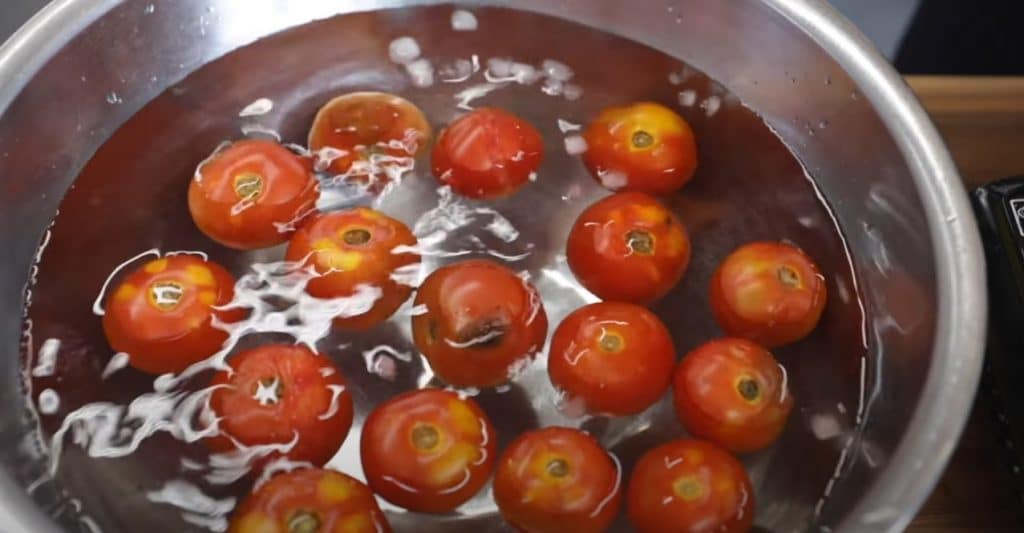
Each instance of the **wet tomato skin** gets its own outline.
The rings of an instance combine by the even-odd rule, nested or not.
[[[311,266],[317,274],[307,285],[307,292],[314,297],[327,299],[353,296],[361,290],[361,286],[381,293],[368,310],[353,316],[337,317],[334,322],[338,327],[353,330],[366,330],[389,318],[412,294],[411,279],[417,277],[420,256],[416,252],[417,239],[405,224],[373,209],[360,207],[313,216],[292,238],[286,253],[286,260]]]
[[[229,335],[226,331],[215,326],[214,322],[228,323],[240,320],[246,314],[240,309],[218,309],[233,301],[235,280],[222,266],[194,255],[180,254],[151,260],[127,276],[108,294],[102,323],[108,342],[115,351],[128,353],[130,365],[139,370],[153,374],[179,372],[219,351]]]
[[[492,387],[509,381],[511,368],[543,348],[547,333],[548,321],[539,293],[527,282],[505,267],[488,260],[468,260],[443,267],[430,274],[418,290],[414,305],[423,307],[425,311],[412,317],[413,336],[416,345],[426,358],[437,376],[451,385],[462,387]]]
[[[644,304],[652,303],[667,294],[681,279],[689,263],[691,248],[688,232],[677,217],[655,198],[643,193],[618,193],[600,200],[589,207],[578,217],[570,233],[567,245],[567,260],[572,271],[582,285],[602,299]]]
[[[537,170],[543,160],[543,141],[539,132],[527,122],[506,111],[493,108],[479,108],[457,119],[441,132],[432,154],[432,167],[434,175],[444,184],[451,186],[454,191],[466,197],[490,199],[508,196],[519,190]]]
[[[379,507],[373,493],[368,487],[352,477],[337,471],[316,468],[297,470],[275,476],[248,496],[236,510],[230,522],[228,533],[340,532],[348,533],[390,533],[391,529],[386,517]]]
[[[784,371],[769,351],[745,339],[727,338],[711,341],[697,348],[684,357],[674,375],[674,403],[677,416],[686,429],[695,436],[712,441],[736,453],[752,452],[768,446],[778,438],[784,427],[794,402],[792,394],[788,391]]]
[[[383,166],[390,164],[388,158],[413,158],[428,146],[432,135],[431,128],[423,112],[413,103],[396,95],[378,92],[354,92],[335,97],[318,110],[309,134],[308,146],[318,156],[318,169],[327,170],[335,174],[354,173],[353,177],[359,179],[374,178],[369,174],[381,174]],[[376,164],[369,162],[374,155],[385,156],[384,161]],[[361,163],[362,168],[357,168],[356,163]]]
[[[682,439],[663,444],[645,453],[634,466],[627,490],[627,507],[629,520],[639,533],[665,533],[698,531],[710,531],[728,533],[743,533],[750,529],[753,522],[755,505],[753,488],[742,464],[730,454],[717,446],[705,441]]]
[[[768,348],[778,347],[804,338],[817,326],[827,300],[827,292],[825,280],[816,264],[798,247],[786,243],[762,241],[750,243],[735,250],[721,263],[714,273],[710,285],[710,298],[712,311],[718,324],[727,335],[749,339]]]
[[[375,492],[394,504],[413,511],[439,513],[452,511],[475,495],[486,483],[493,469],[497,438],[494,428],[485,413],[473,400],[460,398],[455,392],[433,389],[425,389],[405,393],[390,400],[373,410],[364,424],[361,440],[361,455],[363,467],[368,482]]]
[[[315,353],[304,346],[274,344],[263,346],[237,354],[228,361],[232,371],[219,371],[210,383],[214,390],[210,399],[211,412],[219,419],[220,434],[207,440],[212,450],[220,452],[235,450],[236,442],[244,446],[281,445],[297,440],[289,450],[271,452],[263,461],[284,457],[293,461],[304,461],[320,467],[332,458],[348,434],[353,418],[353,403],[342,374],[327,357]]]
[[[604,109],[586,128],[583,135],[588,147],[582,156],[585,165],[597,181],[607,188],[618,191],[634,191],[657,195],[669,194],[678,190],[692,178],[697,167],[697,147],[693,131],[684,119],[667,107],[651,102],[637,102],[629,105]]]
[[[621,472],[618,464],[593,437],[579,430],[560,427],[550,427],[522,434],[505,449],[498,461],[493,487],[494,498],[504,519],[520,531],[534,533],[554,533],[569,531],[584,533],[605,531],[614,519],[621,504]]]
[[[312,163],[275,142],[263,140],[242,140],[220,150],[199,165],[189,187],[188,201],[193,220],[202,232],[212,239],[228,247],[245,250],[269,247],[286,242],[304,217],[314,212],[319,193],[319,186],[312,172]]]
[[[581,400],[587,412],[620,416],[639,413],[652,405],[668,390],[675,361],[675,349],[671,335],[660,319],[646,308],[633,304],[614,302],[601,302],[582,307],[566,317],[555,331],[549,352],[548,369],[552,383],[567,395],[569,401]]]

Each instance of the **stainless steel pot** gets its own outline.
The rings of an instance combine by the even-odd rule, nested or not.
[[[975,227],[955,168],[935,130],[903,82],[856,30],[824,3],[811,0],[653,0],[642,2],[591,0],[522,0],[511,2],[473,0],[464,4],[503,4],[584,24],[637,41],[694,65],[725,85],[765,118],[812,173],[845,233],[866,310],[865,332],[871,354],[859,371],[865,404],[858,438],[834,453],[840,458],[835,477],[817,489],[830,496],[812,524],[844,531],[900,530],[907,524],[935,484],[955,446],[973,398],[979,374],[986,316],[982,258]],[[97,148],[143,104],[211,60],[262,37],[310,21],[348,12],[441,3],[428,0],[289,1],[285,0],[56,0],[0,48],[0,246],[6,255],[0,265],[0,403],[4,408],[0,417],[0,530],[42,532],[57,529],[41,507],[52,504],[51,495],[36,490],[35,501],[25,493],[40,468],[33,451],[35,424],[25,409],[19,355],[25,287],[31,276],[36,249],[65,191]],[[811,528],[806,504],[787,505],[785,495],[774,497],[769,512],[779,530]]]

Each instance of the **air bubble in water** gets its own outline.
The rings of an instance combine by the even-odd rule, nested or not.
[[[418,58],[421,54],[421,50],[416,40],[408,36],[403,36],[392,41],[389,46],[389,57],[392,62],[400,64],[407,64]]]
[[[696,103],[697,99],[697,93],[693,90],[685,90],[678,93],[678,100],[680,104],[685,107],[692,107]]]
[[[46,415],[51,415],[56,413],[60,406],[60,397],[54,389],[47,388],[40,393],[38,398],[39,412]]]
[[[434,82],[434,69],[429,60],[422,58],[410,62],[405,65],[406,70],[410,77],[414,86],[421,88],[430,87]]]
[[[457,9],[452,13],[451,20],[451,26],[454,31],[475,31],[478,27],[478,20],[472,12],[462,9]]]
[[[123,100],[118,93],[112,91],[106,95],[106,100],[109,104],[113,105],[117,105],[123,103]]]

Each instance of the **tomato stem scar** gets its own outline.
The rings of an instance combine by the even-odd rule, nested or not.
[[[320,531],[321,525],[321,521],[315,513],[303,510],[298,510],[288,519],[288,533],[316,533]]]
[[[421,424],[413,428],[412,435],[412,441],[417,450],[425,451],[430,450],[437,446],[440,440],[440,435],[438,431],[434,426]]]
[[[632,136],[632,144],[637,148],[647,148],[651,146],[654,142],[654,137],[649,133],[643,130],[639,130],[634,132]]]
[[[700,497],[703,493],[703,487],[701,481],[689,476],[678,478],[673,484],[673,490],[678,497],[685,501],[693,501]]]
[[[777,270],[777,276],[781,283],[787,287],[792,288],[796,288],[799,284],[799,276],[793,269],[787,266],[780,266]]]
[[[652,255],[654,252],[654,238],[649,232],[642,230],[631,230],[626,235],[626,244],[632,251],[644,255]]]
[[[344,243],[351,245],[360,245],[365,244],[371,240],[371,234],[368,230],[361,228],[346,230],[342,236]]]
[[[743,377],[745,378],[740,379],[737,385],[737,390],[742,397],[746,400],[752,402],[760,398],[760,387],[757,381],[751,378]]]
[[[546,470],[548,474],[556,478],[563,478],[569,474],[569,465],[565,460],[558,458],[550,461],[546,466]]]
[[[233,187],[236,194],[241,200],[253,200],[261,194],[264,188],[264,184],[262,176],[258,174],[250,172],[245,172],[234,177],[233,182]]]
[[[149,298],[151,304],[161,311],[170,311],[179,305],[184,294],[184,288],[181,284],[172,281],[156,282],[150,287]]]
[[[619,335],[607,333],[604,333],[599,341],[599,345],[602,350],[606,352],[610,352],[614,353],[622,350],[624,344],[622,339]]]

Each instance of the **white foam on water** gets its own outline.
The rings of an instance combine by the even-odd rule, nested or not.
[[[586,140],[580,135],[572,135],[564,138],[564,145],[567,153],[572,156],[576,156],[584,153],[587,151],[588,147]]]
[[[42,344],[36,356],[36,363],[31,372],[32,377],[45,377],[52,376],[55,370],[61,342],[58,338],[48,338]]]
[[[265,115],[272,111],[274,107],[274,102],[268,98],[260,98],[249,104],[239,112],[238,117],[248,117]]]
[[[559,130],[563,133],[567,133],[575,131],[578,131],[582,129],[581,125],[570,122],[563,119],[557,119],[557,123]]]
[[[228,516],[235,507],[236,499],[232,497],[217,499],[210,497],[195,485],[181,479],[173,479],[168,481],[159,489],[147,492],[146,496],[151,502],[170,505],[183,511],[183,519],[189,523],[203,527],[213,531],[226,531],[228,524]]]

